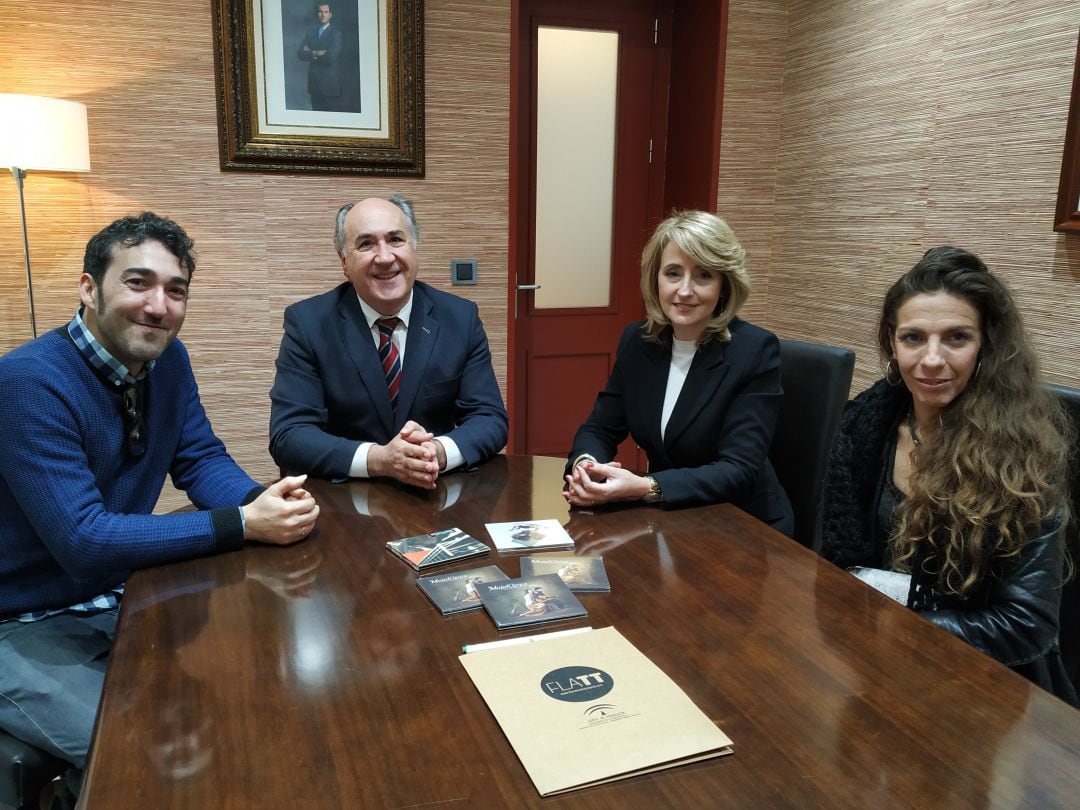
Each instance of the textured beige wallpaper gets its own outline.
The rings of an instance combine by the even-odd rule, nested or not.
[[[1051,228],[1080,5],[1052,0],[944,2],[940,0],[731,0],[718,209],[747,245],[755,289],[745,315],[786,336],[850,346],[858,351],[855,391],[879,374],[870,334],[883,290],[929,246],[949,242],[977,251],[1013,285],[1052,380],[1080,386],[1080,238],[1054,234]],[[148,207],[178,219],[196,239],[200,260],[183,338],[190,347],[210,418],[236,458],[260,480],[275,475],[266,450],[268,399],[284,305],[332,287],[342,276],[330,242],[333,212],[343,201],[398,190],[414,196],[423,233],[423,278],[447,287],[450,258],[478,258],[481,284],[467,291],[479,304],[491,338],[497,376],[505,381],[510,0],[426,0],[427,178],[387,183],[377,179],[222,173],[219,168],[209,0],[177,6],[157,0],[125,5],[51,0],[31,6],[0,0],[0,90],[79,99],[89,105],[93,170],[87,175],[30,174],[25,190],[41,329],[65,323],[74,309],[83,248],[89,235],[115,217]],[[0,352],[27,338],[16,184],[0,176]],[[161,508],[178,506],[184,499],[167,490]]]
[[[948,243],[974,250],[1012,285],[1051,381],[1080,386],[1080,239],[1051,232],[1080,12],[1080,4],[1050,0],[945,2],[932,0],[885,3],[874,0],[731,0],[718,209],[746,243],[756,286],[765,291],[765,310],[759,297],[747,313],[784,336],[849,346],[859,355],[853,389],[860,390],[881,374],[871,336],[883,291],[930,246]]]
[[[277,474],[266,450],[270,387],[285,305],[329,288],[344,279],[331,242],[334,213],[344,201],[399,190],[413,197],[422,232],[421,278],[448,289],[450,258],[478,258],[480,284],[462,289],[479,304],[491,339],[497,377],[505,381],[510,0],[426,0],[426,68],[427,178],[389,182],[376,178],[224,173],[219,170],[210,0],[178,5],[157,0],[125,4],[47,0],[33,6],[0,0],[0,86],[3,91],[62,97],[83,101],[89,107],[92,171],[87,175],[29,174],[25,184],[39,331],[65,323],[74,311],[83,250],[90,235],[116,217],[147,208],[176,218],[195,239],[199,258],[188,315],[181,337],[189,347],[209,417],[236,459],[259,480]],[[17,193],[13,179],[0,177],[0,352],[28,338]],[[167,485],[159,510],[186,502]]]

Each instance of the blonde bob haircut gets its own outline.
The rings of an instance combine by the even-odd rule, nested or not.
[[[699,342],[703,344],[715,339],[725,343],[731,340],[729,325],[749,296],[751,285],[745,266],[745,252],[732,230],[724,220],[714,214],[703,211],[676,211],[658,225],[643,250],[641,264],[641,287],[646,313],[643,335],[648,340],[659,342],[661,333],[670,323],[663,311],[659,297],[658,284],[663,251],[671,241],[699,267],[721,273],[720,298]]]

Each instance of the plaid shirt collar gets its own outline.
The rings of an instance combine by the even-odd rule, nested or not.
[[[105,593],[81,603],[59,609],[32,611],[12,618],[22,623],[30,623],[54,616],[67,613],[84,616],[88,616],[114,609],[118,607],[123,596],[124,585],[122,584]]]
[[[89,330],[81,316],[81,307],[67,326],[68,334],[89,364],[108,378],[109,382],[116,386],[134,383],[145,378],[154,366],[155,360],[147,361],[138,375],[133,376],[128,369],[111,355]]]

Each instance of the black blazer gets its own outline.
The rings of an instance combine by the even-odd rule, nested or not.
[[[270,454],[282,469],[334,480],[347,479],[352,459],[360,442],[387,443],[410,418],[437,435],[449,435],[461,450],[465,467],[472,467],[496,454],[507,443],[508,419],[492,366],[487,338],[475,303],[416,282],[395,418],[392,413],[383,373],[374,342],[353,286],[347,281],[331,291],[293,304],[284,311],[284,333],[276,363],[277,373],[271,393]]]
[[[667,505],[678,507],[728,501],[790,536],[795,528],[791,506],[767,458],[782,397],[779,342],[772,333],[735,318],[729,327],[733,338],[729,343],[711,342],[698,349],[668,423],[665,438],[660,436],[660,422],[671,358],[671,331],[666,329],[659,344],[646,340],[641,333],[642,323],[630,324],[622,333],[612,374],[604,390],[599,393],[592,413],[575,436],[569,461],[586,452],[604,462],[614,458],[618,444],[629,434],[648,456],[650,473],[659,483]]]
[[[937,591],[937,573],[923,565],[921,556],[913,560],[908,605],[939,626],[996,659],[1075,706],[1080,705],[1061,658],[1059,642],[1063,547],[1061,519],[1053,518],[1030,530],[1028,540],[1017,558],[995,561],[992,573],[963,599]],[[892,386],[882,379],[847,403],[830,456],[824,489],[826,509],[824,519],[822,556],[841,567],[864,566],[879,568],[887,564],[889,536],[877,517],[883,489],[893,470],[891,442],[911,405],[911,396],[905,386]]]

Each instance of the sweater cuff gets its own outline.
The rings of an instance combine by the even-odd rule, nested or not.
[[[245,496],[241,502],[241,506],[246,505],[252,502],[260,496],[267,488],[260,485],[252,488]]]
[[[239,507],[226,507],[211,510],[210,515],[217,548],[221,552],[238,550],[244,546],[244,531],[242,518]]]

